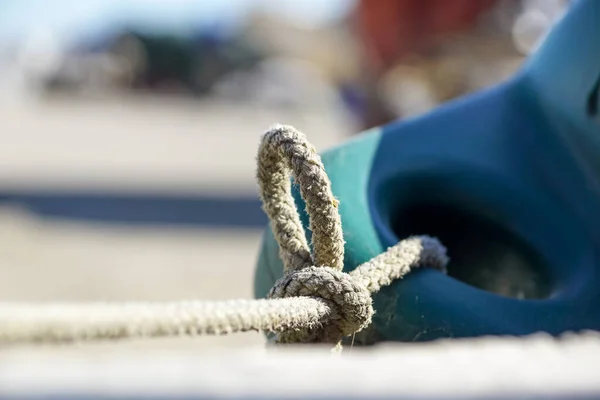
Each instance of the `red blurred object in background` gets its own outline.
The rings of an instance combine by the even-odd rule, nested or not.
[[[371,68],[378,70],[384,70],[408,54],[425,52],[429,47],[436,44],[437,40],[445,35],[470,28],[481,14],[494,6],[499,0],[359,0],[356,11],[358,32],[365,45]]]
[[[470,30],[484,12],[491,10],[500,0],[358,0],[354,16],[355,29],[364,51],[363,63],[364,73],[361,78],[365,97],[364,109],[362,113],[362,130],[387,123],[401,116],[392,111],[384,103],[377,90],[378,81],[388,70],[413,54],[423,54],[439,45],[442,39],[452,34]]]

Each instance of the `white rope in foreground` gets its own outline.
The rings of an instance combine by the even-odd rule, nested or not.
[[[600,398],[600,336],[596,333],[568,335],[558,341],[543,334],[520,338],[486,338],[470,340],[446,340],[425,344],[385,344],[367,348],[355,348],[341,356],[323,350],[320,345],[298,348],[293,345],[269,349],[203,351],[201,355],[192,353],[137,353],[124,355],[112,347],[104,348],[102,354],[90,356],[62,351],[46,354],[35,351],[0,352],[0,399],[29,398],[92,399],[181,399],[185,398],[232,399],[476,399],[587,399]]]
[[[344,307],[352,306],[353,293],[344,296],[349,290],[346,280],[354,282],[367,293],[367,298],[353,297],[370,305],[370,294],[422,264],[423,260],[435,267],[440,245],[436,240],[424,236],[407,239],[348,274],[322,269],[333,277],[315,274],[312,266],[308,271],[300,270],[293,277],[306,278],[301,285],[286,277],[279,286],[289,286],[287,290],[281,297],[295,293],[294,297],[257,300],[207,301],[187,301],[168,303],[96,303],[80,304],[58,303],[48,304],[0,303],[0,343],[45,342],[64,342],[90,340],[212,334],[221,334],[250,331],[282,332],[321,327],[324,321],[340,317]],[[307,297],[311,294],[318,294],[324,279],[342,294],[340,298],[327,299],[327,291],[320,297]]]
[[[373,312],[371,294],[417,267],[426,266],[444,270],[447,262],[446,250],[436,239],[425,236],[408,238],[348,274],[343,272],[344,243],[337,201],[331,191],[331,185],[319,156],[303,134],[290,127],[276,126],[264,135],[258,154],[258,176],[261,198],[280,248],[286,274],[275,283],[268,300],[246,300],[223,302],[205,302],[195,301],[160,304],[125,303],[119,304],[0,304],[0,342],[55,342],[145,337],[228,333],[259,330],[279,333],[280,342],[322,342],[339,344],[342,338],[362,330],[371,323]],[[292,174],[299,186],[307,207],[313,237],[314,255],[310,251],[291,191]]]
[[[290,327],[319,323],[330,311],[326,303],[317,299],[304,297],[298,298],[267,300],[236,300],[219,302],[187,301],[167,303],[94,303],[82,304],[56,303],[48,305],[42,304],[22,304],[0,303],[0,343],[45,342],[65,342],[91,340],[174,336],[185,335],[222,334],[255,330],[278,332]]]
[[[0,355],[0,399],[28,398],[95,399],[163,399],[182,398],[297,399],[308,398],[333,399],[434,398],[438,399],[525,398],[600,398],[600,334],[567,335],[561,341],[540,334],[529,338],[490,338],[474,340],[441,341],[427,344],[381,345],[346,352],[343,358],[315,346],[298,348],[286,346],[253,352],[244,351],[175,355],[110,353],[110,347],[99,357],[88,359],[66,354],[64,348],[54,348],[55,355],[40,353],[38,348],[2,348]],[[226,333],[254,330],[278,331],[280,342],[338,343],[342,337],[361,330],[369,324],[373,313],[371,295],[417,267],[426,266],[444,270],[448,260],[443,246],[435,239],[425,236],[408,238],[349,273],[342,272],[344,246],[337,204],[320,159],[303,135],[289,127],[277,126],[265,134],[259,155],[258,174],[262,199],[284,262],[284,275],[271,290],[270,299],[221,302],[46,304],[0,303],[0,346],[17,342],[54,342]],[[310,249],[291,194],[290,172],[299,185],[308,211],[313,238],[314,255]]]

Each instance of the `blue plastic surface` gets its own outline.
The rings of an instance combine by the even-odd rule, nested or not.
[[[442,337],[466,337],[484,335],[519,335],[542,331],[553,334],[586,329],[600,330],[600,165],[600,113],[597,94],[600,77],[600,0],[581,0],[574,3],[537,52],[513,79],[492,89],[447,104],[422,117],[385,126],[323,155],[324,164],[333,182],[333,192],[340,200],[346,247],[345,270],[349,270],[411,234],[429,234],[439,237],[448,247],[451,262],[448,276],[430,269],[418,270],[375,295],[376,314],[370,334],[377,340],[427,340]],[[262,297],[282,272],[276,245],[268,229],[257,268],[256,295]],[[305,209],[297,192],[298,209]]]

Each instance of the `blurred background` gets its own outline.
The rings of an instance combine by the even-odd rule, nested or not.
[[[0,242],[0,291],[2,300],[45,301],[225,299],[251,297],[254,264],[266,218],[260,208],[253,172],[260,135],[275,122],[291,124],[305,132],[320,152],[372,126],[419,115],[441,103],[500,82],[515,72],[569,5],[569,1],[547,0],[258,0],[3,0],[0,4]],[[244,334],[225,337],[126,343],[130,347],[250,345],[264,342],[261,334]]]

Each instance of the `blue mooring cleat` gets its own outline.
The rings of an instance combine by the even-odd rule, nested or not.
[[[574,3],[537,52],[511,80],[493,88],[446,104],[424,116],[375,129],[321,155],[339,201],[346,243],[345,270],[350,270],[412,234],[426,234],[438,237],[446,246],[451,259],[447,276],[433,269],[420,269],[374,295],[375,315],[371,329],[362,336],[365,342],[385,340],[400,341],[429,340],[444,337],[468,337],[484,335],[521,335],[542,331],[552,334],[589,329],[600,330],[600,0],[581,0]],[[283,271],[271,230],[267,229],[258,263],[255,285],[255,296],[264,298]],[[294,194],[306,228],[309,223],[298,191]]]

